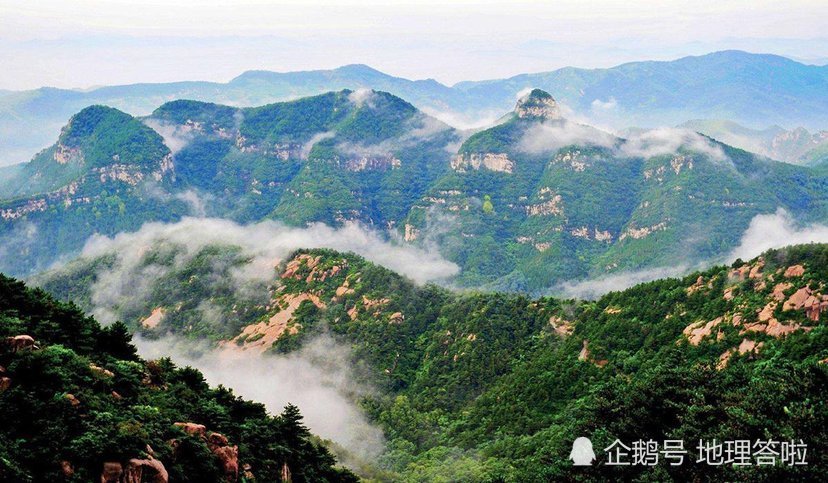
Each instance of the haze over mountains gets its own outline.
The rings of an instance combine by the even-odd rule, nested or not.
[[[794,164],[809,165],[819,164],[828,158],[828,131],[824,130],[810,132],[802,127],[788,130],[776,125],[761,129],[752,129],[729,120],[691,120],[677,126],[701,133],[733,146],[774,159]]]
[[[449,87],[432,80],[413,81],[387,75],[363,65],[351,65],[332,70],[283,73],[256,71],[247,72],[227,83],[185,82],[104,87],[85,91],[45,88],[29,91],[0,93],[0,164],[11,164],[24,161],[52,141],[68,117],[90,104],[105,104],[135,115],[146,115],[165,102],[175,99],[191,99],[241,106],[253,106],[335,90],[368,88],[388,92],[403,98],[419,108],[460,126],[482,125],[508,110],[520,92],[530,88],[541,88],[551,93],[578,118],[588,118],[599,124],[621,128],[633,125],[648,127],[679,124],[690,119],[727,119],[760,129],[776,124],[789,128],[803,127],[813,130],[828,127],[828,67],[802,64],[779,56],[730,51],[724,51],[696,57],[688,57],[668,62],[635,62],[607,69],[565,68],[545,73],[525,74],[506,79],[457,83]]]

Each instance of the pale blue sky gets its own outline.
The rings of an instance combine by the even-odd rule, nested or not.
[[[350,63],[364,63],[395,75],[411,78],[435,78],[444,83],[500,77],[573,65],[581,67],[604,67],[634,60],[674,58],[730,48],[779,54],[812,63],[828,64],[828,1],[708,0],[682,1],[611,1],[607,0],[519,1],[317,1],[268,2],[259,0],[221,1],[188,0],[138,1],[0,0],[0,89],[23,89],[41,86],[80,87],[126,83],[189,80],[225,81],[248,69],[263,69],[283,71],[334,67]]]

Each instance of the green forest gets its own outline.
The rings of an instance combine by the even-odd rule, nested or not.
[[[283,481],[286,474],[289,481],[358,481],[352,473],[340,467],[321,441],[309,433],[296,406],[286,406],[281,414],[269,415],[263,405],[237,397],[226,387],[209,387],[201,373],[192,367],[177,367],[169,359],[145,360],[138,356],[127,327],[119,322],[104,328],[70,303],[59,302],[41,290],[27,287],[21,282],[0,275],[0,415],[0,481],[19,482],[71,481],[84,483],[122,474],[130,481],[220,482],[229,481]]]
[[[244,326],[253,326],[285,311],[289,322],[268,350],[274,355],[293,352],[320,334],[330,335],[351,347],[353,362],[377,392],[359,399],[360,406],[387,436],[386,450],[377,461],[364,462],[356,471],[368,481],[723,481],[817,480],[825,473],[828,417],[824,395],[828,389],[828,335],[820,318],[828,300],[828,245],[805,245],[770,251],[755,259],[712,268],[680,278],[650,282],[588,302],[493,292],[456,292],[432,285],[420,286],[356,255],[326,250],[299,250],[278,267],[268,290],[270,301],[250,300],[237,325],[220,334],[185,322],[196,313],[178,300],[207,296],[220,305],[221,285],[185,284],[186,280],[206,280],[211,258],[233,256],[233,248],[210,248],[160,282],[158,287],[176,287],[176,298],[152,297],[140,313],[123,318],[128,328],[153,338],[175,333],[192,339],[231,340],[241,348],[258,343],[265,333],[241,336]],[[804,443],[806,465],[785,464],[780,454],[775,464],[711,465],[700,461],[699,442],[773,441],[777,446]],[[617,440],[629,446],[638,441],[682,440],[686,451],[684,465],[673,465],[663,457],[652,465],[609,466],[605,449]],[[88,304],[88,292],[76,290],[95,281],[97,260],[37,280],[49,291]],[[576,437],[589,437],[597,457],[591,467],[574,467],[568,456]],[[169,314],[157,327],[147,328],[140,321],[159,306]],[[308,297],[293,311],[287,302],[298,296]],[[238,309],[238,300],[224,299]],[[168,286],[178,276],[182,282]]]

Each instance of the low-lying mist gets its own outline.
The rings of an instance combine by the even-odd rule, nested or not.
[[[293,228],[274,221],[265,221],[244,226],[229,220],[209,218],[186,218],[176,223],[146,223],[138,232],[121,233],[113,237],[95,236],[88,241],[80,256],[89,259],[114,255],[115,259],[111,266],[100,269],[91,290],[91,312],[103,323],[110,323],[121,317],[125,309],[143,304],[153,291],[156,281],[187,264],[206,247],[219,245],[238,247],[240,257],[246,261],[230,267],[216,266],[212,273],[219,276],[215,283],[228,284],[240,300],[250,298],[252,291],[262,291],[262,284],[275,278],[275,266],[293,251],[300,248],[326,248],[357,253],[369,260],[406,276],[419,283],[449,278],[458,273],[459,267],[440,256],[436,249],[422,249],[385,240],[380,234],[353,223],[335,229],[319,223],[306,228]],[[155,261],[146,254],[161,247],[167,247],[170,257],[160,257],[164,263]],[[210,262],[215,264],[228,263],[223,258]]]
[[[383,432],[368,421],[358,404],[358,399],[374,391],[358,380],[351,365],[349,347],[336,341],[330,336],[322,335],[308,342],[298,351],[284,355],[265,355],[231,348],[211,349],[204,344],[195,344],[170,335],[158,341],[135,337],[134,341],[142,357],[151,358],[169,357],[180,366],[191,366],[199,369],[211,385],[222,385],[232,389],[238,395],[264,404],[272,415],[279,414],[288,402],[299,407],[307,425],[313,433],[337,443],[361,459],[372,461],[384,450]]]
[[[742,235],[738,246],[726,254],[706,260],[686,260],[669,267],[657,267],[631,271],[627,271],[590,279],[565,282],[552,287],[549,292],[555,295],[584,299],[596,299],[609,292],[623,290],[639,284],[663,278],[680,277],[696,270],[702,270],[715,264],[729,264],[738,258],[749,260],[771,249],[800,244],[815,243],[828,243],[828,226],[819,223],[807,224],[798,223],[792,214],[779,207],[775,213],[755,215]]]

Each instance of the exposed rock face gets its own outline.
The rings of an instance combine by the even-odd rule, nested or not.
[[[28,335],[17,335],[5,339],[5,343],[8,348],[13,352],[18,352],[24,350],[29,350],[37,348],[34,338]]]
[[[526,212],[528,216],[559,216],[564,214],[562,195],[551,193],[546,200],[526,206]]]
[[[163,321],[165,314],[164,308],[158,307],[152,311],[150,316],[145,319],[141,322],[142,326],[146,328],[152,329],[156,327]]]
[[[589,165],[587,158],[582,154],[580,150],[571,150],[559,153],[552,159],[552,164],[561,164],[576,172],[584,172]]]
[[[123,465],[119,462],[104,462],[100,480],[101,483],[120,483],[123,475]]]
[[[364,156],[346,159],[337,163],[347,170],[353,172],[370,171],[384,171],[386,170],[400,168],[402,163],[401,160],[390,154],[385,156]]]
[[[77,160],[81,163],[83,162],[83,158],[82,154],[78,148],[70,148],[59,142],[56,147],[53,158],[57,163],[62,165],[68,163],[73,160]]]
[[[570,321],[564,320],[563,318],[555,316],[551,316],[549,322],[550,325],[557,334],[562,337],[566,337],[572,334],[574,328]]]
[[[721,354],[717,366],[718,369],[723,369],[728,363],[731,357],[736,353],[743,355],[749,353],[756,353],[765,344],[761,342],[759,343],[749,339],[743,339],[739,346],[736,348],[732,348]]]
[[[452,157],[450,164],[452,169],[458,172],[465,172],[470,169],[475,170],[486,169],[497,172],[512,173],[514,168],[514,162],[508,158],[507,153],[472,153],[468,154],[458,154]]]
[[[703,339],[711,334],[713,329],[723,322],[723,317],[719,317],[706,323],[702,322],[697,322],[686,327],[683,332],[691,345],[698,345]]]
[[[803,265],[794,265],[789,267],[788,267],[784,273],[784,277],[788,278],[797,277],[804,275],[805,271]]]
[[[190,435],[197,436],[202,438],[206,436],[206,426],[190,422],[175,422],[174,426],[181,428],[184,432]]]
[[[216,432],[206,433],[206,428],[204,425],[188,422],[179,422],[174,425],[179,427],[189,434],[201,438],[206,444],[209,449],[218,459],[223,469],[225,475],[226,481],[231,482],[237,481],[239,472],[238,449],[237,445],[230,445],[227,438],[223,435]],[[175,450],[177,441],[171,444]]]
[[[103,378],[110,378],[114,377],[114,373],[108,370],[93,364],[90,364],[89,367],[91,372],[98,377]]]
[[[299,331],[300,326],[296,324],[291,324],[295,312],[303,302],[308,301],[321,308],[326,306],[315,294],[296,294],[283,295],[277,298],[277,303],[283,308],[266,320],[258,323],[246,326],[238,336],[230,341],[234,343],[241,343],[241,347],[246,350],[250,349],[264,352],[285,333],[294,334]]]
[[[12,380],[8,377],[0,377],[0,393],[1,393],[7,390],[11,387]]]
[[[623,240],[627,238],[638,239],[645,238],[651,234],[658,231],[663,231],[667,229],[667,225],[666,221],[663,221],[654,225],[646,227],[637,228],[633,226],[628,227],[620,236],[618,240]]]
[[[224,471],[225,477],[228,482],[235,482],[238,478],[239,467],[238,456],[238,446],[234,445],[230,446],[226,437],[218,433],[211,433],[208,438],[208,446],[213,453],[219,460]]]
[[[168,483],[169,480],[168,473],[161,461],[151,457],[148,459],[142,459],[132,458],[128,463],[124,479],[124,483],[141,483],[147,481],[154,483]]]
[[[533,89],[532,91],[519,99],[516,105],[514,112],[519,118],[526,119],[549,120],[558,120],[562,118],[560,108],[554,98],[548,93],[539,89]]]
[[[74,466],[70,461],[66,460],[62,460],[60,463],[61,471],[64,477],[68,478],[74,476]]]
[[[606,360],[593,360],[590,352],[588,346],[589,344],[587,340],[584,339],[582,349],[579,354],[578,359],[581,361],[588,361],[599,367],[603,367],[609,362]]]
[[[120,164],[114,164],[105,167],[97,168],[94,171],[98,173],[101,183],[105,183],[109,181],[119,181],[127,184],[131,186],[135,186],[144,180],[144,174],[139,167],[135,166]]]
[[[419,230],[411,224],[405,224],[405,228],[404,237],[405,241],[409,242],[417,239],[419,235]]]

